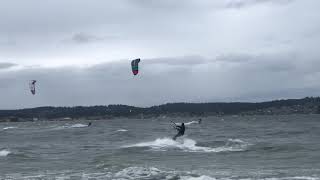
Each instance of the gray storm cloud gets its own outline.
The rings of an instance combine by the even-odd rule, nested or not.
[[[99,41],[103,40],[103,38],[98,37],[91,35],[83,33],[78,33],[74,35],[71,39],[73,42],[78,43],[87,43]]]
[[[279,98],[318,95],[320,57],[318,45],[320,40],[320,13],[319,9],[320,1],[316,0],[301,1],[295,0],[129,0],[106,1],[94,0],[49,0],[45,1],[33,0],[24,1],[16,0],[3,0],[0,7],[0,81],[1,85],[0,108],[15,108],[51,105],[60,106],[108,104],[117,103],[145,106],[170,102],[198,102],[243,100],[252,101]],[[141,58],[141,71],[138,77],[133,77],[130,71],[130,59]],[[31,96],[27,86],[30,79],[37,79],[37,96]]]
[[[320,85],[317,81],[320,76],[320,63],[313,64],[319,68],[315,68],[299,62],[303,57],[298,58],[291,54],[275,55],[261,55],[253,56],[237,54],[213,59],[201,58],[203,63],[185,64],[180,65],[167,63],[168,61],[180,58],[160,58],[156,60],[160,63],[154,63],[155,59],[145,59],[140,62],[140,74],[134,77],[131,72],[130,62],[110,62],[84,67],[36,68],[27,68],[18,70],[2,72],[0,82],[3,86],[1,88],[1,107],[8,108],[18,108],[50,105],[57,106],[65,105],[69,106],[82,105],[91,105],[126,104],[140,106],[147,106],[171,102],[197,102],[220,101],[245,101],[266,100],[272,98],[288,98],[313,95],[320,89]],[[29,93],[28,84],[29,79],[37,79],[37,93],[34,97]],[[194,61],[199,60],[195,57],[181,57],[179,61],[190,58]],[[303,62],[312,62],[308,58]],[[244,55],[248,61],[243,61]]]
[[[18,64],[11,63],[7,63],[3,62],[2,64],[0,61],[0,70],[3,69],[7,69],[15,66]]]
[[[227,6],[225,7],[232,8],[243,8],[249,6],[265,3],[269,3],[279,5],[284,5],[292,2],[295,0],[231,0],[227,2]]]

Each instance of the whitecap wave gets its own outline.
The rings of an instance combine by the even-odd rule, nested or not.
[[[182,172],[170,170],[161,170],[157,168],[153,167],[128,167],[114,174],[113,178],[112,179],[122,180],[129,179],[159,179],[170,180],[174,179],[189,180],[215,180],[215,178],[203,175],[192,174],[188,172]]]
[[[116,132],[127,132],[129,130],[123,129],[120,129],[116,130]]]
[[[4,127],[3,130],[14,129],[18,127],[8,126],[10,127]]]
[[[0,157],[5,157],[11,153],[10,151],[6,150],[0,150]]]
[[[100,172],[78,171],[72,171],[68,170],[60,171],[55,171],[37,172],[26,175],[16,174],[9,174],[2,177],[0,173],[0,179],[92,179],[103,180],[107,179],[118,180],[134,180],[132,179],[147,180],[155,179],[170,180],[178,179],[183,180],[213,180],[215,179],[208,176],[203,175],[193,174],[189,172],[173,170],[165,169],[159,169],[155,167],[146,167],[130,166],[132,167],[127,167],[111,173],[108,169],[106,172]]]
[[[58,127],[54,127],[50,130],[61,130],[67,128],[69,127],[67,126],[56,126]]]
[[[216,178],[214,178],[207,176],[204,175],[199,177],[195,177],[185,176],[181,177],[181,180],[216,180]]]
[[[320,180],[320,178],[318,177],[301,176],[296,176],[294,177],[285,177],[269,178],[265,178],[265,180]]]
[[[237,143],[242,144],[240,143],[245,143],[243,140],[239,139],[228,139],[227,144],[233,143]]]
[[[79,128],[88,127],[88,125],[86,124],[75,124],[68,127],[71,128]]]
[[[86,124],[77,123],[79,124],[67,125],[55,127],[52,128],[52,130],[60,130],[72,128],[84,128],[89,126]]]
[[[164,151],[166,151],[170,149],[179,149],[186,152],[207,152],[205,153],[214,152],[219,152],[238,151],[243,151],[247,148],[248,143],[243,142],[239,143],[240,141],[235,143],[228,141],[224,146],[212,148],[213,147],[206,147],[198,146],[196,145],[196,141],[187,138],[176,141],[173,140],[169,138],[159,138],[154,141],[144,142],[131,145],[127,146],[123,146],[126,148],[135,147],[149,147],[153,150]]]
[[[138,167],[129,167],[117,172],[114,176],[115,178],[126,179],[150,179],[148,178],[157,179],[167,179],[165,178],[164,178],[165,174],[164,171],[162,171],[156,168],[152,167],[148,168]],[[162,178],[161,177],[162,175]]]

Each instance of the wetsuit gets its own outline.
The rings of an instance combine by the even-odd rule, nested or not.
[[[176,125],[175,128],[178,132],[173,138],[173,140],[176,140],[177,137],[183,136],[185,131],[185,126],[183,122],[181,125],[181,126]]]

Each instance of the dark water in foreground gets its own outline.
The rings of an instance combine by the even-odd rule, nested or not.
[[[284,179],[306,180],[320,179],[320,115],[291,115],[289,116],[253,116],[239,117],[235,116],[203,118],[203,124],[192,124],[187,126],[186,135],[176,142],[169,139],[175,134],[175,130],[171,127],[169,119],[165,118],[139,120],[123,119],[100,121],[93,121],[92,127],[82,127],[89,121],[65,122],[0,123],[0,179],[135,179],[201,180],[224,179],[265,179],[269,180]],[[196,119],[176,119],[177,122],[189,122]]]

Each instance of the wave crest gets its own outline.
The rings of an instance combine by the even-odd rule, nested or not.
[[[8,126],[10,127],[4,127],[3,130],[14,129],[18,127]]]
[[[178,149],[187,152],[218,152],[239,151],[244,151],[248,145],[248,144],[243,141],[239,140],[228,140],[226,144],[224,146],[212,148],[212,147],[197,146],[197,144],[195,140],[190,139],[186,138],[178,141],[175,141],[169,138],[160,138],[153,141],[145,142],[134,144],[133,145],[125,146],[126,148],[135,147],[148,147],[154,150],[162,151],[166,151],[170,149]]]
[[[180,178],[183,180],[216,180],[216,178],[214,178],[207,176],[203,175],[199,177],[190,177],[188,176]]]
[[[113,177],[113,179],[121,180],[126,179],[171,179],[192,180],[215,180],[215,178],[203,175],[195,175],[193,174],[180,172],[168,170],[167,171],[158,169],[159,168],[151,167],[128,167],[116,173]]]
[[[79,128],[88,127],[88,125],[86,124],[73,124],[75,125],[71,125],[70,128]]]
[[[5,157],[11,153],[10,151],[6,150],[1,150],[0,153],[0,157]]]
[[[164,175],[162,171],[156,168],[152,167],[148,168],[138,167],[128,167],[116,173],[115,176],[117,178],[135,179],[153,178],[163,178],[162,176]]]
[[[116,130],[116,132],[127,132],[129,130],[123,129],[120,129]]]

